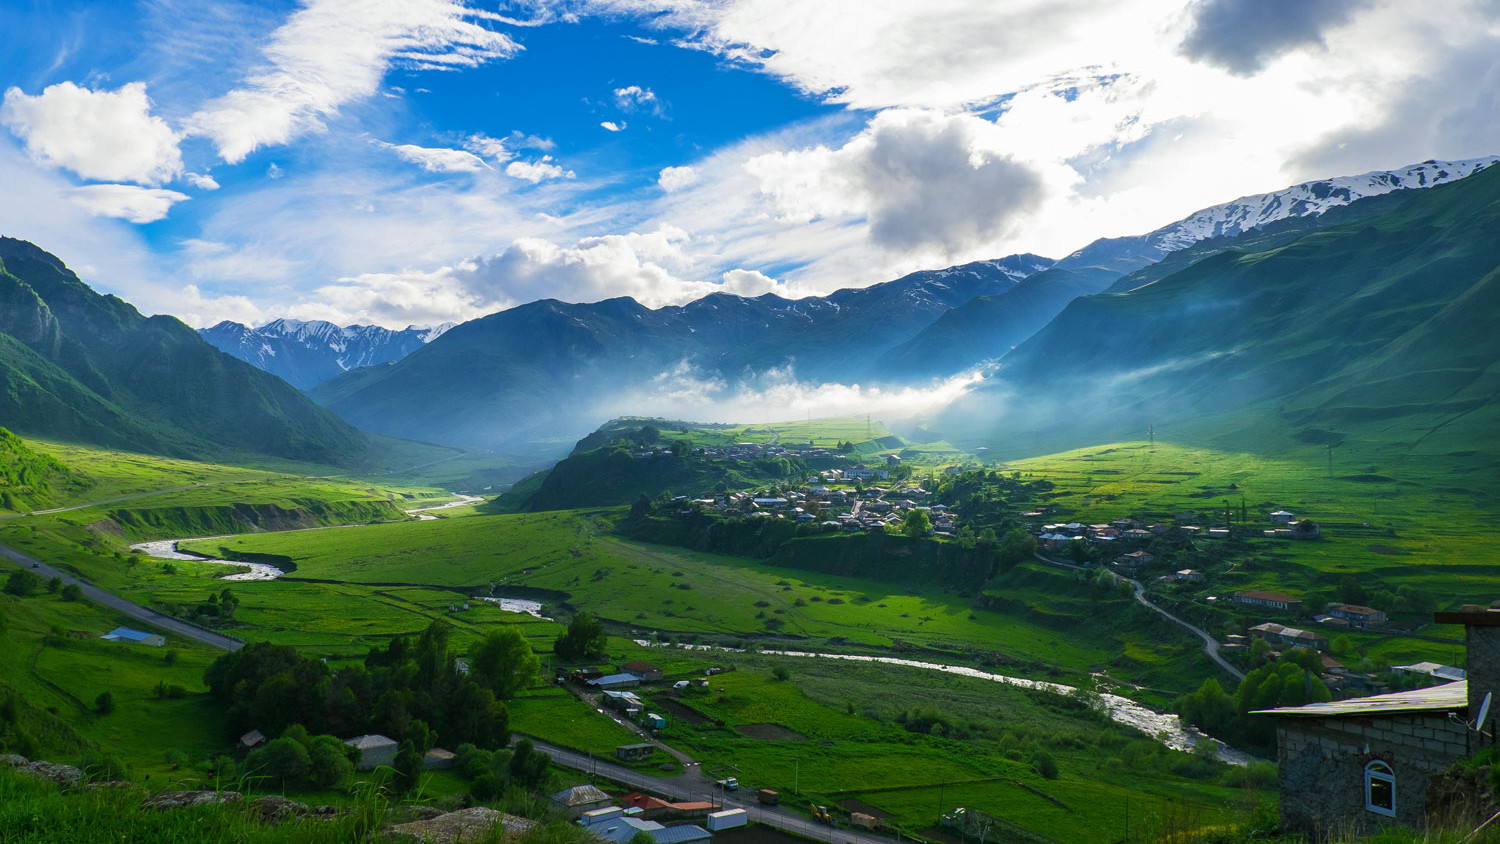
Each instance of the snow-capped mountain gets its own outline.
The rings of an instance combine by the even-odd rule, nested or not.
[[[1248,196],[1197,211],[1183,219],[1143,235],[1098,240],[1058,262],[1057,267],[1067,269],[1092,266],[1109,267],[1127,271],[1159,260],[1166,255],[1213,237],[1231,237],[1278,220],[1319,215],[1332,208],[1347,205],[1360,199],[1402,190],[1425,188],[1460,179],[1500,162],[1500,155],[1452,162],[1430,160],[1399,169],[1309,181],[1277,191]]]
[[[450,323],[431,328],[413,326],[399,331],[371,325],[338,326],[330,322],[279,319],[255,328],[227,320],[198,332],[203,338],[220,350],[278,376],[300,389],[309,389],[343,372],[360,367],[397,361],[436,338],[452,327]]]

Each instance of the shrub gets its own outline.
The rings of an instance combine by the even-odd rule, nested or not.
[[[62,600],[72,602],[82,601],[83,595],[81,587],[77,584],[68,584],[60,588],[60,596]]]
[[[1051,755],[1044,752],[1037,752],[1033,759],[1033,764],[1037,773],[1047,779],[1057,779],[1059,775],[1059,770],[1055,761]]]
[[[790,676],[789,670],[784,666],[778,665],[773,670],[773,675],[777,680],[784,681],[788,680]]]
[[[111,692],[105,691],[97,696],[94,703],[96,710],[102,714],[111,714],[115,709],[115,702]]]

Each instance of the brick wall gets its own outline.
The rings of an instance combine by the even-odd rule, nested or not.
[[[1284,829],[1322,838],[1332,834],[1355,832],[1363,834],[1392,822],[1420,829],[1426,825],[1423,811],[1430,776],[1469,756],[1471,735],[1463,726],[1450,722],[1445,713],[1414,713],[1400,715],[1281,718],[1278,731],[1281,812]],[[1364,765],[1376,759],[1389,763],[1395,774],[1395,819],[1365,809]]]

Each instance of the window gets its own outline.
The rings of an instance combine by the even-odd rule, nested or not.
[[[1394,776],[1392,768],[1386,763],[1381,761],[1373,761],[1365,766],[1365,808],[1369,811],[1388,816],[1395,817],[1394,798]]]

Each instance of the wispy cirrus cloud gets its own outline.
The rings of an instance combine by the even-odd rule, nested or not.
[[[211,138],[225,162],[237,163],[260,147],[284,144],[301,135],[318,131],[344,106],[376,94],[387,71],[394,66],[431,70],[457,70],[512,56],[522,48],[510,36],[491,27],[510,20],[448,0],[371,0],[355,4],[336,0],[312,0],[278,28],[262,51],[263,57],[238,86],[211,101],[184,122],[188,133]]]

